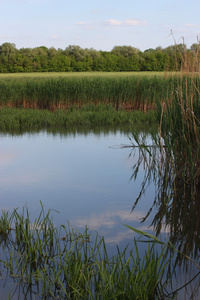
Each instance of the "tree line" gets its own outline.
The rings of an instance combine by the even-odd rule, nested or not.
[[[150,48],[143,52],[138,49],[131,46],[116,46],[110,51],[98,51],[92,48],[86,48],[84,49],[76,45],[69,45],[65,50],[61,49],[55,49],[54,47],[48,48],[44,46],[33,48],[25,48],[17,49],[15,44],[6,42],[0,45],[0,72],[3,73],[28,72],[71,72],[94,71],[107,71],[105,72],[115,71],[176,71],[181,69],[183,65],[186,53],[191,63],[199,54],[198,50],[200,45],[194,43],[188,50],[185,44],[181,44],[170,46],[166,48],[158,47],[155,49]]]

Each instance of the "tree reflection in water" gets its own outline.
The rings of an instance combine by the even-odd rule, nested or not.
[[[164,231],[168,233],[167,239],[175,246],[178,251],[188,256],[198,264],[200,249],[200,186],[198,168],[195,172],[195,176],[190,176],[191,169],[186,160],[183,153],[175,153],[164,146],[164,140],[160,137],[159,133],[144,134],[133,133],[133,138],[131,138],[131,151],[129,157],[134,157],[136,153],[136,149],[139,149],[139,156],[137,161],[132,168],[133,172],[130,180],[136,180],[140,168],[144,167],[144,176],[140,192],[132,207],[132,211],[135,210],[142,196],[148,188],[149,184],[153,182],[155,186],[155,196],[153,204],[141,222],[143,223],[150,215],[156,209],[151,225],[157,236]],[[179,253],[176,256],[170,267],[170,273],[172,270],[175,272],[176,280],[185,272],[186,276],[185,283],[197,275],[199,271],[196,267],[192,266],[187,258]],[[192,294],[190,295],[191,299],[196,299],[200,286],[199,281],[194,284],[193,280]],[[197,294],[193,295],[194,290]],[[188,290],[189,284],[186,285]]]

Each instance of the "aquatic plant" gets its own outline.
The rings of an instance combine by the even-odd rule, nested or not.
[[[13,213],[13,223],[14,229],[9,237],[9,241],[3,249],[4,256],[1,259],[1,263],[7,270],[6,280],[10,279],[12,283],[17,285],[18,289],[22,288],[30,297],[34,295],[39,299],[53,299],[57,298],[62,299],[115,299],[119,298],[128,299],[149,299],[156,298],[160,299],[164,293],[164,288],[167,284],[169,279],[165,277],[165,268],[170,259],[164,247],[159,255],[153,246],[148,245],[144,257],[140,257],[136,242],[128,246],[121,252],[117,247],[117,253],[114,257],[109,257],[103,237],[97,235],[92,237],[92,232],[86,227],[84,232],[80,232],[74,229],[70,226],[61,225],[59,229],[55,227],[51,215],[51,209],[46,215],[41,202],[41,212],[34,222],[31,222],[28,209],[24,208],[20,214],[16,208]]]
[[[170,242],[170,240],[163,241],[157,237],[144,231],[140,230],[137,229],[131,226],[124,224],[126,227],[140,235],[138,241],[149,243],[151,243],[154,245],[161,245],[168,248],[172,253],[177,253],[179,257],[180,256],[182,257],[188,262],[189,262],[197,268],[198,270],[197,274],[195,274],[195,276],[182,286],[170,293],[169,294],[170,297],[172,294],[173,298],[181,289],[185,288],[193,281],[199,276],[200,272],[199,273],[200,267],[200,265],[194,260],[190,257],[184,253],[179,251],[174,245],[174,244]],[[199,282],[198,280],[197,289],[196,287],[193,295],[192,298],[192,300],[194,295],[195,297],[195,293],[196,293],[198,297],[199,283]],[[170,277],[173,272],[174,271],[170,271]],[[159,259],[157,257],[157,263],[159,263]],[[147,240],[143,240],[144,237],[148,239]]]
[[[139,134],[135,131],[130,139],[132,144],[128,145],[131,150],[129,157],[133,159],[134,163],[132,167],[132,174],[130,180],[137,180],[137,177],[141,168],[144,169],[144,177],[142,182],[140,191],[132,206],[132,211],[134,211],[152,181],[155,187],[155,194],[153,204],[147,212],[145,217],[141,220],[142,224],[148,217],[149,218],[155,207],[156,211],[151,222],[151,223],[157,236],[163,231],[167,231],[169,240],[179,251],[191,257],[199,258],[200,240],[198,232],[199,230],[199,222],[200,204],[198,200],[200,195],[199,182],[197,177],[191,177],[186,183],[186,175],[184,178],[181,169],[176,170],[176,167],[182,165],[183,159],[179,152],[173,152],[173,161],[177,164],[172,164],[166,144],[160,144],[161,142],[159,132],[144,134]],[[187,169],[191,168],[190,162],[185,162]],[[184,262],[181,256],[177,261],[177,263]],[[137,160],[134,159],[135,154],[137,154]],[[136,148],[139,152],[134,152]]]
[[[23,131],[42,129],[57,128],[67,128],[70,126],[101,126],[116,125],[114,126],[126,125],[131,126],[139,124],[157,124],[156,116],[155,112],[151,111],[145,113],[138,111],[126,112],[128,111],[120,110],[116,111],[111,105],[91,105],[93,104],[84,106],[80,109],[75,106],[71,106],[68,110],[61,109],[54,112],[48,110],[30,109],[24,109],[10,108],[6,107],[0,109],[0,130],[9,132],[14,130]]]

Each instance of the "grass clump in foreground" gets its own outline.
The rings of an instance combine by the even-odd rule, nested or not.
[[[96,238],[92,237],[87,228],[81,233],[65,226],[61,225],[59,229],[54,226],[53,221],[50,215],[50,209],[46,215],[42,206],[41,212],[38,218],[32,224],[31,222],[28,209],[23,209],[22,215],[16,210],[10,215],[3,213],[3,218],[7,217],[9,222],[7,231],[12,226],[13,230],[6,233],[6,237],[1,247],[4,251],[4,259],[1,258],[1,263],[5,268],[7,273],[6,278],[10,278],[32,298],[33,294],[36,299],[150,299],[162,299],[164,288],[168,282],[168,278],[164,278],[164,274],[165,268],[168,263],[166,247],[165,246],[159,255],[153,247],[148,244],[147,249],[143,258],[140,257],[136,241],[133,242],[133,249],[128,251],[128,245],[121,253],[118,248],[117,255],[109,258],[103,237],[96,235]]]
[[[146,123],[149,124],[153,124],[157,123],[156,116],[155,112],[149,111],[146,113],[139,111],[134,111],[130,112],[122,110],[117,111],[110,105],[87,105],[79,109],[73,106],[68,110],[61,109],[54,112],[48,110],[30,109],[4,108],[0,109],[0,131],[21,130],[29,130],[51,128],[57,128],[59,127],[66,128],[73,125],[80,126],[104,126],[113,125],[117,126],[124,125],[131,125],[142,124]]]

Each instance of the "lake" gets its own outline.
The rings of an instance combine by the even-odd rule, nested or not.
[[[133,244],[133,239],[138,236],[122,224],[129,225],[152,234],[158,233],[158,225],[161,238],[170,237],[171,229],[164,208],[159,201],[155,203],[158,190],[156,176],[147,176],[147,170],[148,162],[142,161],[140,152],[138,148],[120,147],[122,145],[132,145],[128,137],[132,137],[132,133],[122,129],[101,129],[87,130],[70,130],[66,132],[52,132],[42,131],[33,133],[15,134],[0,134],[0,209],[12,211],[15,207],[21,210],[24,206],[28,207],[32,219],[38,216],[41,209],[40,201],[42,201],[45,211],[53,209],[59,212],[52,211],[53,219],[56,227],[69,222],[74,228],[82,230],[86,226],[104,236],[110,253],[115,253],[117,243],[122,250],[128,243]],[[172,291],[184,284],[197,273],[195,268],[191,267],[189,272],[186,268],[186,264],[182,264],[179,269],[178,276],[174,279]],[[199,288],[197,281],[193,281],[190,285],[180,291],[177,299],[189,299],[188,297],[195,288]],[[144,192],[140,194],[145,175],[148,178],[144,188]],[[140,242],[140,253],[144,252],[146,244]],[[145,133],[146,140],[151,144],[151,134]],[[187,275],[180,277],[184,270]],[[137,165],[140,159],[141,163],[136,171]],[[191,299],[199,299],[197,294]],[[135,203],[139,195],[139,201]],[[158,210],[162,215],[158,216]]]

